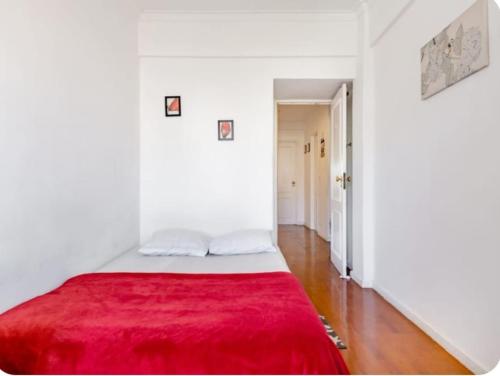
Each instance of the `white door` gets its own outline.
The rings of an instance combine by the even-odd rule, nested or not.
[[[332,138],[331,147],[331,235],[331,259],[337,269],[342,277],[347,277],[347,200],[346,190],[347,178],[346,172],[347,170],[347,142],[346,138],[347,134],[347,86],[344,84],[335,97],[331,105]]]
[[[296,165],[297,145],[293,142],[279,142],[278,153],[278,223],[284,225],[295,225],[297,221],[297,208],[296,185]]]

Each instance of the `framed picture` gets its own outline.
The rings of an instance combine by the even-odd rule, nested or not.
[[[219,141],[234,141],[234,121],[232,120],[219,120],[218,123],[218,137]]]
[[[421,50],[421,92],[423,101],[464,79],[488,66],[490,62],[489,50],[488,5],[488,0],[478,0],[475,4],[426,44]]]
[[[165,104],[166,116],[169,117],[177,117],[181,116],[181,97],[179,96],[168,96],[166,97],[165,98]]]

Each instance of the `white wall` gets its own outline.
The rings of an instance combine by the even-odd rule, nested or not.
[[[285,11],[290,12],[298,12],[309,11],[317,12],[340,11],[350,11],[355,10],[357,4],[351,0],[275,0],[271,1],[267,0],[212,0],[208,2],[205,0],[140,0],[143,5],[148,9],[176,11],[206,11],[210,12],[217,11],[238,11],[242,12],[246,11],[275,12]]]
[[[357,23],[353,14],[337,13],[240,13],[236,12],[206,13],[173,13],[153,11],[142,14],[139,30],[140,34],[140,55],[144,57],[148,56],[193,57],[331,57],[355,57],[357,53]]]
[[[398,19],[401,14],[406,11],[414,0],[361,0],[367,3],[370,12],[369,33],[369,42],[372,47],[378,40],[384,36],[384,33],[388,31]]]
[[[48,0],[40,1],[20,0],[4,1],[0,2],[0,230],[0,311],[57,286],[67,278],[79,273],[91,271],[110,258],[136,244],[138,240],[138,112],[137,11],[134,1],[112,0]]]
[[[376,205],[375,230],[376,268],[375,287],[387,298],[422,327],[475,372],[490,370],[500,359],[500,301],[498,297],[500,253],[500,178],[498,141],[500,137],[498,95],[500,80],[500,10],[490,1],[490,31],[491,63],[489,67],[426,101],[420,99],[420,48],[472,4],[472,0],[416,1],[374,47],[376,117],[375,150],[375,201]]]
[[[140,27],[141,65],[141,234],[143,241],[161,227],[189,227],[217,234],[242,228],[258,227],[272,229],[275,223],[274,181],[275,145],[273,79],[280,78],[351,78],[355,76],[356,58],[345,56],[344,43],[336,53],[328,43],[320,50],[317,44],[330,39],[319,39],[315,48],[319,56],[302,56],[301,49],[305,42],[298,40],[286,40],[286,51],[271,40],[261,40],[267,46],[274,45],[283,56],[260,56],[265,50],[255,50],[252,44],[259,44],[259,33],[253,43],[235,46],[230,43],[231,38],[247,38],[247,34],[263,24],[268,25],[272,20],[269,15],[246,14],[251,26],[239,28],[222,14],[195,15],[204,19],[196,21],[181,13],[177,22],[172,23],[172,15],[149,14],[142,19]],[[179,118],[164,118],[163,103],[165,95],[182,95],[183,116]],[[235,119],[235,142],[221,142],[217,140],[217,119]],[[186,42],[191,44],[189,55],[199,50],[199,56],[185,56],[184,47],[174,43],[171,50],[165,48],[168,35],[177,35],[188,26],[192,29]],[[207,24],[224,22],[228,31],[217,40],[208,40],[194,38],[207,31]],[[294,13],[281,27],[315,28],[314,18],[306,14],[304,23]],[[207,56],[199,42],[234,46],[226,50],[223,57]],[[341,21],[349,32],[355,19],[351,17],[349,22]],[[354,32],[354,45],[349,47],[350,53],[356,53],[356,36]],[[243,51],[247,46],[251,57]],[[277,15],[278,20],[283,20],[284,15]],[[255,24],[249,21],[255,16]]]

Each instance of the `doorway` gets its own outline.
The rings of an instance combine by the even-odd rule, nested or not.
[[[352,129],[352,83],[336,80],[275,80],[276,112],[276,212],[277,225],[292,225],[303,226],[316,232],[319,237],[329,243],[330,259],[343,278],[348,278],[349,270],[353,269],[352,244]],[[303,91],[304,99],[280,99],[279,86],[279,81],[287,81],[283,87],[294,90],[294,96]],[[319,88],[324,92],[317,98],[310,98],[313,93],[319,94],[312,86]],[[297,81],[298,87],[294,86],[292,81]],[[317,81],[307,83],[303,81]]]

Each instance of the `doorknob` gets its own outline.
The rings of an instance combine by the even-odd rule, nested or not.
[[[339,176],[336,176],[336,182],[338,183],[339,182],[343,182],[343,177]]]
[[[292,181],[292,186],[295,187],[296,186],[296,182],[294,181]]]

